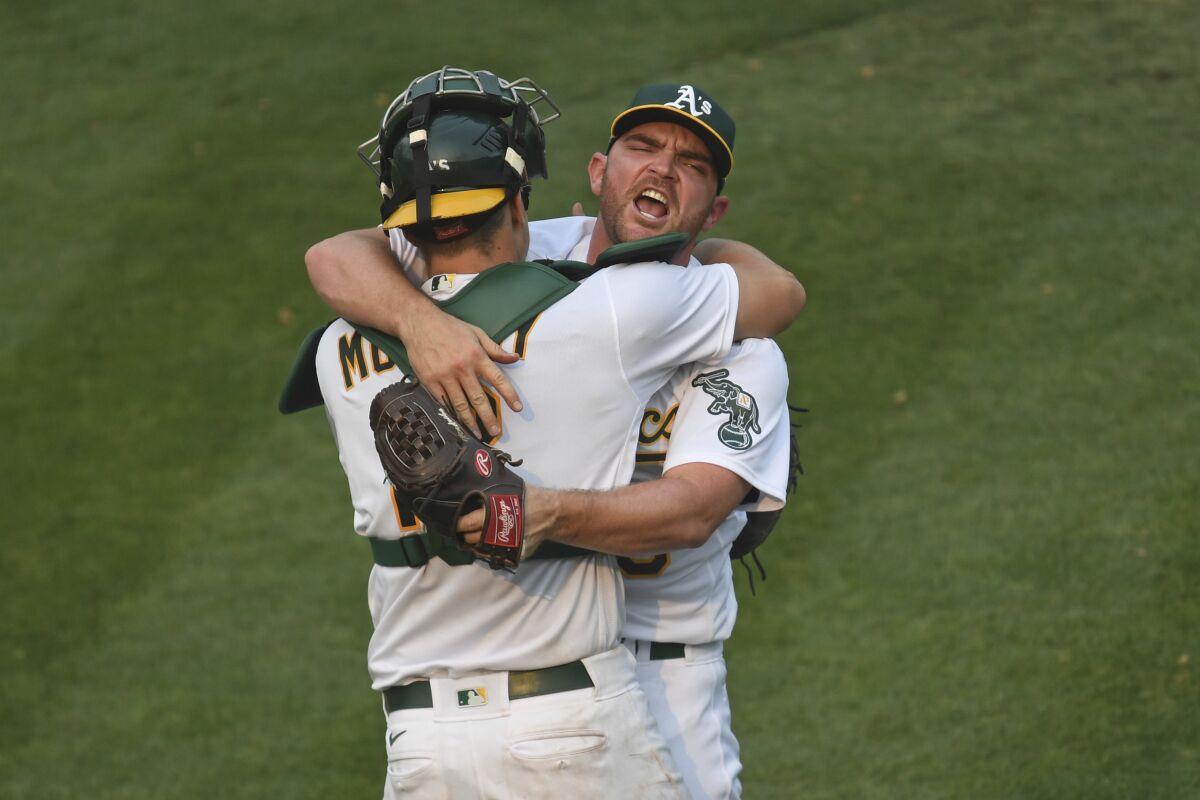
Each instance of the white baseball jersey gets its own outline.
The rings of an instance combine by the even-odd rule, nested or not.
[[[504,408],[499,447],[525,460],[517,470],[531,484],[555,488],[608,489],[628,482],[634,469],[636,443],[646,402],[682,363],[722,357],[731,346],[738,296],[737,278],[727,264],[695,271],[659,263],[617,266],[599,272],[503,343],[524,358],[503,368],[525,404],[520,415]],[[451,567],[437,558],[420,568],[373,568],[368,598],[375,629],[369,648],[368,665],[376,690],[426,677],[453,678],[480,671],[535,669],[573,661],[615,647],[623,614],[620,576],[612,557],[597,555],[581,558],[527,561],[512,575],[477,564]],[[403,377],[397,367],[340,319],[325,332],[317,353],[318,378],[351,493],[357,533],[385,540],[419,532],[413,520],[401,520],[375,451],[368,420],[369,403],[380,390]],[[426,292],[444,296],[458,291],[472,276],[436,276],[425,284]]]
[[[728,555],[730,546],[745,523],[745,512],[779,509],[784,503],[788,468],[790,423],[786,405],[788,378],[785,358],[774,341],[752,338],[736,344],[725,360],[700,363],[680,369],[648,404],[639,438],[635,482],[657,478],[673,466],[694,462],[711,463],[731,470],[749,482],[756,499],[731,513],[702,547],[648,557],[617,559],[626,578],[626,622],[621,635],[633,639],[699,644],[728,639],[735,623],[737,607]],[[574,216],[530,223],[530,258],[586,260],[595,218]],[[393,239],[400,260],[411,260],[411,246]],[[689,266],[700,266],[694,258]]]
[[[635,482],[660,477],[664,471],[683,464],[700,462],[718,465],[738,474],[752,486],[751,499],[726,518],[703,546],[642,558],[618,558],[626,579],[626,623],[622,634],[630,639],[700,644],[729,639],[736,619],[737,603],[733,588],[729,548],[745,523],[745,512],[777,510],[784,503],[788,470],[790,422],[786,405],[787,371],[783,354],[771,339],[748,339],[736,344],[724,359],[700,362],[678,371],[648,404],[639,438]]]

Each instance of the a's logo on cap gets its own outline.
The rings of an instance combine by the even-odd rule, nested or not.
[[[696,117],[712,113],[712,104],[698,95],[692,85],[681,85],[678,90],[678,96],[675,101],[663,104],[687,112]]]

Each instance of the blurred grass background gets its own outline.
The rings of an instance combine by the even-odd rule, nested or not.
[[[639,83],[693,80],[721,99],[739,123],[731,212],[717,231],[753,242],[792,268],[809,289],[809,308],[780,341],[790,359],[793,400],[812,409],[800,434],[808,474],[764,554],[770,578],[752,599],[739,573],[742,619],[727,652],[747,798],[1183,798],[1200,796],[1200,466],[1200,236],[1195,218],[1200,191],[1200,8],[1191,2],[817,0],[651,7],[621,0],[596,8],[515,2],[491,10],[461,0],[371,8],[353,4],[8,2],[0,16],[0,242],[0,409],[5,447],[0,479],[0,797],[22,798],[375,797],[383,781],[382,719],[365,673],[367,549],[353,537],[345,483],[322,415],[279,418],[273,403],[300,336],[329,316],[309,290],[301,259],[308,244],[340,230],[375,224],[376,192],[352,149],[373,134],[384,106],[412,77],[446,63],[536,78],[566,112],[549,130],[551,180],[536,189],[533,213],[554,217],[579,198],[594,213],[582,166]]]

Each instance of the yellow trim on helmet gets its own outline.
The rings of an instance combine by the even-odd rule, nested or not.
[[[620,121],[631,113],[639,110],[654,109],[669,111],[699,125],[709,132],[719,141],[726,152],[729,162],[729,168],[726,174],[732,171],[734,161],[732,150],[721,135],[717,131],[700,119],[683,110],[664,104],[647,104],[626,109],[614,119],[610,128],[610,136],[617,138],[616,129]]]
[[[453,219],[483,212],[495,207],[504,201],[506,196],[504,188],[493,187],[435,194],[431,196],[431,220]],[[408,226],[417,223],[416,199],[403,204],[394,211],[382,225],[386,229]]]

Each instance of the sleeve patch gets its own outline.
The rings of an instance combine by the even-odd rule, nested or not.
[[[714,398],[706,410],[715,416],[728,415],[728,421],[721,425],[717,433],[718,440],[729,448],[739,451],[748,449],[753,442],[752,434],[761,433],[758,405],[754,397],[728,379],[729,369],[719,369],[701,374],[692,380],[692,385],[698,387]]]

